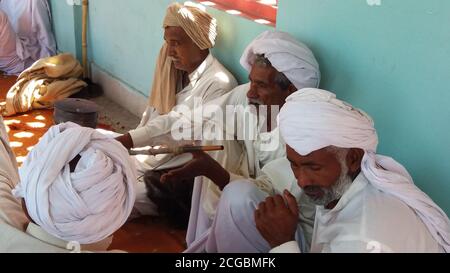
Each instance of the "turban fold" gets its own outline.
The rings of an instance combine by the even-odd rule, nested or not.
[[[35,223],[54,236],[67,241],[76,241],[82,244],[89,244],[101,241],[111,235],[124,224],[131,212],[135,201],[136,170],[126,149],[118,142],[105,136],[93,129],[79,126],[69,122],[51,127],[38,144],[30,152],[19,171],[21,181],[13,191],[14,196],[24,198],[28,213]],[[81,156],[74,172],[70,172],[69,164],[77,155]]]
[[[181,27],[197,46],[202,50],[214,47],[217,34],[217,24],[216,19],[211,16],[207,13],[199,8],[192,5],[182,5],[178,3],[173,3],[167,8],[167,12],[163,23],[163,27]],[[157,110],[159,114],[168,114],[176,104],[176,89],[178,80],[183,73],[174,67],[172,60],[168,55],[168,47],[166,42],[161,49],[158,57],[149,100],[149,105]]]
[[[255,60],[257,54],[262,54],[268,59],[276,70],[283,73],[292,83],[298,90],[306,87],[314,88],[318,87],[320,82],[320,72],[318,63],[310,49],[305,45],[299,42],[288,33],[276,31],[265,31],[247,46],[241,58],[240,63],[249,73]]]
[[[330,146],[345,148],[359,148],[365,151],[361,166],[362,172],[372,185],[379,190],[395,196],[408,205],[421,219],[428,229],[435,240],[444,248],[446,252],[450,252],[450,221],[444,211],[440,208],[424,193],[416,186],[406,169],[392,158],[376,154],[376,149],[378,142],[377,134],[372,120],[367,114],[336,98],[333,93],[319,89],[307,88],[298,91],[289,96],[279,115],[280,132],[286,143],[300,155],[307,155],[314,151]]]
[[[164,20],[163,27],[181,27],[197,46],[202,50],[214,47],[217,34],[217,23],[215,18],[214,18],[206,12],[197,7],[189,5],[182,5],[178,3],[173,3],[168,7],[165,19]]]

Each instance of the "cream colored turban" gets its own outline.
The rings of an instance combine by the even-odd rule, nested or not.
[[[165,19],[163,25],[165,27],[171,26],[172,27],[181,27],[200,49],[202,50],[214,47],[217,34],[217,24],[216,19],[211,16],[207,13],[199,8],[192,5],[182,5],[178,3],[173,3],[168,7]]]
[[[215,41],[217,34],[217,26],[216,19],[210,16],[209,14],[197,7],[189,5],[182,5],[178,3],[173,3],[168,7],[165,19],[163,25],[165,27],[172,26],[181,27],[198,47],[203,50],[211,48],[215,45]],[[159,114],[168,114],[176,104],[176,90],[178,79],[182,76],[182,72],[174,67],[172,59],[168,57],[168,47],[165,42],[160,51],[157,62],[149,99],[149,105],[157,110]]]
[[[411,177],[405,168],[392,158],[376,154],[376,149],[378,142],[377,134],[372,120],[367,114],[336,98],[334,94],[324,90],[308,88],[297,91],[288,97],[279,114],[279,123],[281,135],[288,145],[301,155],[307,155],[314,151],[330,146],[345,148],[359,148],[365,151],[361,166],[362,172],[375,188],[395,196],[411,207],[422,220],[429,230],[434,239],[448,252],[450,251],[450,221],[442,209],[437,206],[428,196],[415,186]]]

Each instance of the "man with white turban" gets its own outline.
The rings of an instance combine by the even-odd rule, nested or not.
[[[236,126],[236,137],[242,146],[242,154],[229,154],[224,153],[213,156],[203,153],[195,153],[193,160],[181,168],[173,170],[162,177],[165,182],[182,177],[197,177],[194,187],[193,200],[187,235],[188,252],[215,251],[211,247],[207,247],[206,242],[210,236],[210,227],[214,219],[216,209],[223,187],[229,183],[242,178],[248,178],[262,190],[271,195],[275,190],[270,176],[263,168],[271,162],[286,155],[284,145],[279,138],[279,131],[275,119],[276,115],[270,115],[282,106],[289,95],[298,89],[309,87],[318,87],[320,79],[319,66],[312,52],[303,44],[299,42],[287,33],[276,31],[266,31],[257,37],[246,49],[241,59],[241,63],[249,72],[250,85],[242,85],[220,99],[211,102],[221,107],[222,113],[226,113],[225,108],[230,105],[234,107],[235,118],[231,118],[227,111],[225,124],[221,124],[228,133]],[[223,164],[223,157],[234,158],[233,164],[238,162],[237,166]],[[246,113],[262,122],[246,123]],[[252,111],[250,106],[261,108],[256,111]],[[251,132],[247,134],[241,135],[242,132]],[[226,146],[231,142],[225,142]],[[221,123],[220,119],[216,123]]]
[[[156,66],[148,105],[138,128],[124,135],[117,138],[127,148],[148,146],[153,144],[152,135],[156,134],[161,135],[168,132],[163,132],[163,126],[158,123],[149,124],[155,119],[163,114],[162,123],[167,122],[165,115],[172,111],[176,113],[186,108],[193,109],[223,95],[231,90],[237,85],[237,81],[231,73],[214,57],[210,51],[215,45],[217,33],[217,21],[199,6],[192,3],[181,4],[173,3],[167,9],[163,24],[165,41],[160,51]],[[138,194],[136,208],[139,213],[145,215],[157,213],[154,204],[148,200],[144,183],[138,183]],[[138,169],[143,173],[151,169],[155,160],[152,156],[147,159],[140,157]],[[158,184],[159,174],[155,173],[147,177],[154,177],[153,181]],[[161,203],[158,207],[160,212],[170,214]],[[170,189],[185,191],[176,185]],[[191,205],[189,197],[187,206]],[[176,201],[168,203],[176,205]],[[170,141],[170,137],[163,140]]]
[[[118,142],[99,133],[93,129],[80,127],[72,122],[53,126],[30,152],[18,173],[14,157],[10,149],[2,118],[0,118],[1,145],[0,150],[0,252],[56,252],[81,251],[106,251],[112,241],[112,234],[124,224],[131,212],[135,199],[135,186],[136,176],[135,169],[126,149]],[[22,207],[20,201],[22,197]]]
[[[231,184],[224,190],[217,214],[215,232],[220,251],[227,251],[241,247],[248,251],[250,246],[266,245],[268,251],[272,248],[271,252],[303,252],[307,251],[314,252],[435,252],[450,251],[450,221],[446,215],[428,196],[415,186],[406,169],[392,158],[375,154],[378,140],[372,119],[365,113],[338,99],[330,92],[317,89],[302,89],[289,96],[279,115],[280,131],[287,146],[287,156],[293,173],[292,178],[301,189],[300,193],[292,195],[288,190],[280,190],[280,194],[272,196],[263,193],[249,184]],[[296,233],[299,229],[299,214],[304,208],[301,198],[305,198],[316,205],[314,228],[311,241],[305,246]],[[226,242],[223,232],[227,232]]]
[[[51,27],[51,18],[50,9],[47,0],[0,0],[0,71],[4,71],[8,74],[17,75],[30,66],[39,59],[52,56],[56,54],[56,42]]]

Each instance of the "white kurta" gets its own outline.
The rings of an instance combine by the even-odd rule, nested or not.
[[[165,115],[161,115],[152,107],[148,106],[143,115],[140,125],[136,129],[129,132],[132,138],[135,147],[140,147],[164,144],[170,144],[173,140],[170,134],[173,125],[184,115],[178,111],[181,107],[193,110],[216,100],[237,86],[237,82],[233,75],[210,53],[202,64],[193,72],[189,76],[190,83],[183,89],[177,93],[177,104],[172,111]],[[137,195],[135,207],[139,214],[144,215],[157,215],[156,206],[147,198],[145,185],[141,179],[138,184],[137,189]],[[141,175],[151,168],[155,165],[155,157],[138,156],[136,162],[138,171]],[[232,153],[239,153],[239,147],[232,145],[227,145],[226,149]],[[205,142],[204,145],[223,144],[219,143]]]
[[[173,111],[166,115],[160,115],[154,107],[148,106],[145,112],[138,128],[129,132],[132,138],[135,147],[141,147],[153,144],[152,140],[155,136],[159,136],[169,132],[174,121],[177,121],[177,107],[184,106],[190,109],[195,109],[221,96],[230,91],[237,86],[237,82],[232,74],[210,53],[200,66],[193,72],[189,76],[190,83],[185,88],[178,92],[176,96],[177,100]],[[161,117],[158,120],[154,121],[157,117]]]
[[[25,66],[25,61],[21,60],[17,54],[16,45],[18,41],[15,33],[10,23],[7,15],[0,8],[0,71],[4,71],[5,73],[13,75],[18,74],[24,70]],[[31,65],[31,61],[28,61],[29,65]]]
[[[273,194],[275,190],[270,177],[263,172],[263,167],[274,160],[285,156],[285,146],[279,137],[279,130],[276,128],[270,132],[258,133],[258,129],[255,126],[247,129],[254,130],[253,135],[256,139],[247,139],[234,142],[241,144],[241,155],[238,152],[226,154],[227,158],[236,160],[234,162],[239,162],[239,166],[225,168],[230,172],[230,182],[237,180],[246,179],[265,192]],[[211,181],[203,177],[197,177],[194,187],[191,212],[186,240],[188,245],[188,252],[194,252],[203,251],[209,234],[210,228],[214,218],[221,194],[220,189]],[[223,109],[227,106],[235,106],[238,112],[242,108],[236,106],[248,107],[248,100],[246,96],[249,88],[249,83],[238,87],[228,94],[222,97],[220,102],[216,102]],[[242,127],[244,123],[242,120],[235,120],[236,124],[236,132],[243,132]],[[271,141],[277,144],[275,149],[265,149]],[[223,158],[215,158],[222,166],[226,166],[223,162]],[[231,124],[227,124],[228,128],[234,126]],[[231,121],[227,118],[227,122]]]
[[[0,3],[0,7],[8,16],[10,22],[18,38],[17,47],[17,53],[21,60],[25,60],[29,58],[35,61],[42,58],[52,56],[56,54],[56,42],[52,31],[51,22],[51,15],[49,5],[47,0],[2,0]]]
[[[333,209],[328,210],[321,206],[317,206],[311,248],[311,252],[410,252],[443,252],[443,250],[433,238],[425,225],[410,207],[392,195],[379,191],[370,184],[364,175],[360,174],[353,182],[351,186]],[[289,242],[274,249],[270,252],[300,252],[295,242]]]

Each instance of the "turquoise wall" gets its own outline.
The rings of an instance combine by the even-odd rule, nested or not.
[[[390,155],[405,165],[412,175],[417,185],[434,199],[446,212],[450,214],[450,137],[450,46],[450,0],[381,0],[381,6],[369,6],[365,0],[280,0],[277,27],[281,30],[288,31],[311,46],[320,63],[323,76],[322,87],[336,92],[338,96],[365,110],[374,118],[380,139],[379,152]]]
[[[77,53],[77,46],[81,49],[81,45],[76,40],[74,14],[74,7],[67,5],[66,1],[58,0],[49,0],[52,12],[53,26],[57,42],[57,47],[59,51],[64,52],[72,52],[76,57]]]
[[[219,33],[216,46],[213,50],[214,55],[232,72],[240,83],[244,83],[248,82],[248,73],[239,63],[241,55],[248,44],[257,36],[265,30],[274,29],[268,26],[259,24],[241,17],[232,16],[224,12],[209,8],[208,11],[219,21]]]
[[[366,0],[279,0],[277,29],[289,32],[312,48],[320,63],[323,76],[322,87],[333,91],[343,98],[368,112],[374,118],[380,139],[379,152],[393,156],[407,167],[419,186],[450,214],[450,165],[445,157],[450,153],[450,85],[446,82],[450,76],[450,0],[381,0],[381,6],[369,6]],[[153,75],[155,62],[163,37],[161,25],[169,0],[134,0],[126,1],[97,0],[90,1],[89,54],[91,61],[140,93],[147,95]],[[215,10],[208,9],[219,21],[219,38],[214,53],[237,77],[240,82],[246,81],[247,73],[239,66],[239,58],[246,45],[261,32],[271,28]],[[80,57],[81,8],[68,6],[64,0],[51,0],[55,29],[59,50],[73,52]]]
[[[163,35],[162,22],[165,15],[166,7],[174,1],[168,0],[133,0],[127,1],[91,0],[89,8],[89,34],[88,39],[89,59],[97,65],[138,92],[147,95],[149,91],[154,71],[154,67],[158,53],[163,41]],[[240,55],[247,44],[260,33],[270,27],[265,26],[212,9],[208,10],[217,17],[219,24],[218,46],[213,51],[216,56],[223,61],[224,65],[237,75],[238,79],[243,83],[248,76],[239,64]],[[69,6],[64,0],[51,0],[55,31],[59,50],[72,52],[79,57],[81,56],[81,6]]]

